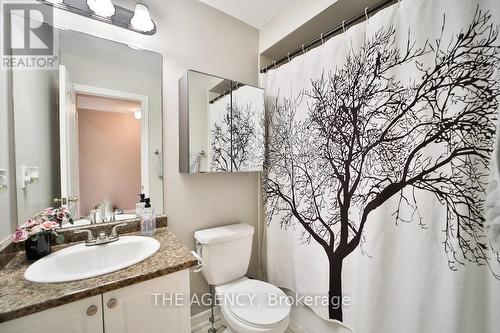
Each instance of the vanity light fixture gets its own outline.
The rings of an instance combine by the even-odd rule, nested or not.
[[[87,0],[87,4],[92,11],[96,14],[100,16],[108,18],[114,15],[115,13],[115,8],[111,0]]]
[[[152,20],[147,6],[142,3],[136,3],[134,15],[131,20],[131,24],[134,29],[144,32],[149,32],[151,31],[156,27]]]
[[[113,4],[111,0],[39,0],[37,1],[50,6],[102,22],[116,26],[145,35],[154,35],[156,32],[156,26],[150,16],[148,8],[144,3],[137,3],[135,7],[135,11]]]

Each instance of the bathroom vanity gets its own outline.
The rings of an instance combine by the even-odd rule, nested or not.
[[[186,248],[167,227],[159,228],[154,237],[160,244],[160,249],[147,259],[121,270],[92,278],[69,282],[53,283],[33,283],[22,277],[30,263],[26,261],[23,252],[19,252],[0,272],[0,331],[8,333],[27,332],[52,333],[83,332],[93,333],[150,332],[190,332],[189,281],[189,268],[196,265],[197,261]],[[136,235],[136,231],[126,235]],[[56,251],[65,245],[56,247]]]
[[[65,333],[69,332],[96,333],[153,332],[190,332],[190,315],[189,306],[170,306],[170,303],[163,305],[163,294],[168,296],[180,293],[184,295],[189,295],[189,271],[185,269],[181,271],[140,283],[73,302],[0,324],[0,331],[13,333],[34,331],[42,333]],[[154,303],[158,300],[158,306]]]

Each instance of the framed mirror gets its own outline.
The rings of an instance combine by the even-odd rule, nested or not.
[[[157,213],[163,213],[162,114],[162,55],[153,52],[134,49],[126,45],[73,31],[53,29],[58,36],[58,54],[59,66],[55,69],[23,70],[12,69],[10,79],[14,114],[16,194],[18,223],[22,224],[46,207],[68,206],[76,226],[113,221],[135,219],[135,207],[141,193],[149,198]]]
[[[185,173],[246,172],[262,171],[264,159],[265,118],[264,95],[263,89],[207,74],[191,70],[179,81],[180,103],[180,131],[180,172]]]

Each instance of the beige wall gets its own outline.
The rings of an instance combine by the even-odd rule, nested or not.
[[[258,31],[236,19],[230,17],[195,0],[167,0],[151,3],[150,10],[158,24],[158,32],[153,37],[145,36],[99,22],[95,22],[69,13],[56,14],[56,24],[91,34],[159,52],[163,54],[163,92],[165,163],[164,179],[165,187],[165,210],[169,220],[169,226],[189,248],[194,248],[193,234],[195,230],[236,222],[242,222],[257,225],[258,214],[257,195],[258,173],[199,175],[181,175],[178,171],[178,79],[190,68],[253,85],[257,85]],[[200,274],[191,274],[192,292],[208,292],[208,287]],[[250,270],[252,276],[257,275],[257,242],[254,238],[254,250]],[[115,3],[133,8],[136,1],[115,1]],[[203,309],[193,308],[192,314],[196,314]]]
[[[134,210],[141,188],[141,123],[133,117],[133,113],[123,113],[83,110],[78,110],[79,175],[80,193],[80,214],[86,216],[100,202],[104,200],[109,201],[113,207],[125,210]]]

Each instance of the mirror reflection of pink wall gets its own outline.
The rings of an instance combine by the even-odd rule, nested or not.
[[[138,195],[141,191],[141,121],[136,119],[132,110],[135,106],[131,105],[122,112],[112,112],[82,109],[78,109],[79,153],[79,172],[80,212],[81,216],[87,216],[96,205],[104,200],[109,201],[114,208],[125,210],[134,210]],[[135,102],[127,103],[136,103],[135,108],[140,110],[140,104]]]

